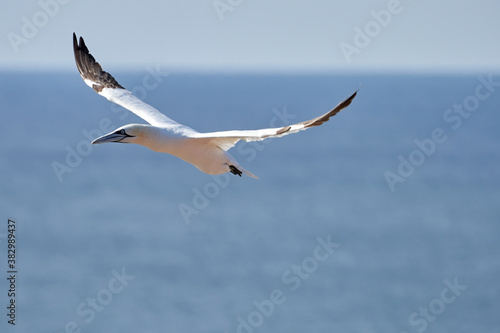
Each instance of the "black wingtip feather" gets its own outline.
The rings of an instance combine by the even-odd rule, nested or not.
[[[84,41],[83,37],[79,37],[79,44],[75,33],[73,33],[73,42],[75,62],[82,77],[96,83],[92,87],[96,92],[100,93],[105,88],[118,88],[125,89],[116,81],[112,75],[102,70],[100,65],[90,53]]]

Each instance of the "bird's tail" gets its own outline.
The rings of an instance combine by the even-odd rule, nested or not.
[[[259,178],[245,169],[240,166],[239,167],[239,168],[242,172],[248,176],[253,177],[251,178],[259,179]]]

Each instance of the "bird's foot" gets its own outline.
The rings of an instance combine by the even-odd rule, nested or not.
[[[229,165],[230,171],[232,174],[237,175],[241,177],[242,176],[242,172],[239,170],[233,165]]]

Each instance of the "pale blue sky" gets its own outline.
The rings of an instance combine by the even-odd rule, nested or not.
[[[424,0],[378,0],[340,1],[318,0],[176,0],[135,1],[24,0],[2,2],[0,13],[0,68],[43,69],[55,68],[74,69],[71,40],[72,32],[83,35],[92,53],[105,69],[121,68],[143,70],[145,65],[160,64],[171,70],[280,70],[296,71],[361,70],[394,71],[403,70],[459,72],[500,71],[500,2],[491,0],[440,1]]]

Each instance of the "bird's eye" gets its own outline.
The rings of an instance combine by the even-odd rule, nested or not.
[[[126,134],[124,129],[121,129],[119,132],[120,134],[125,135]]]

